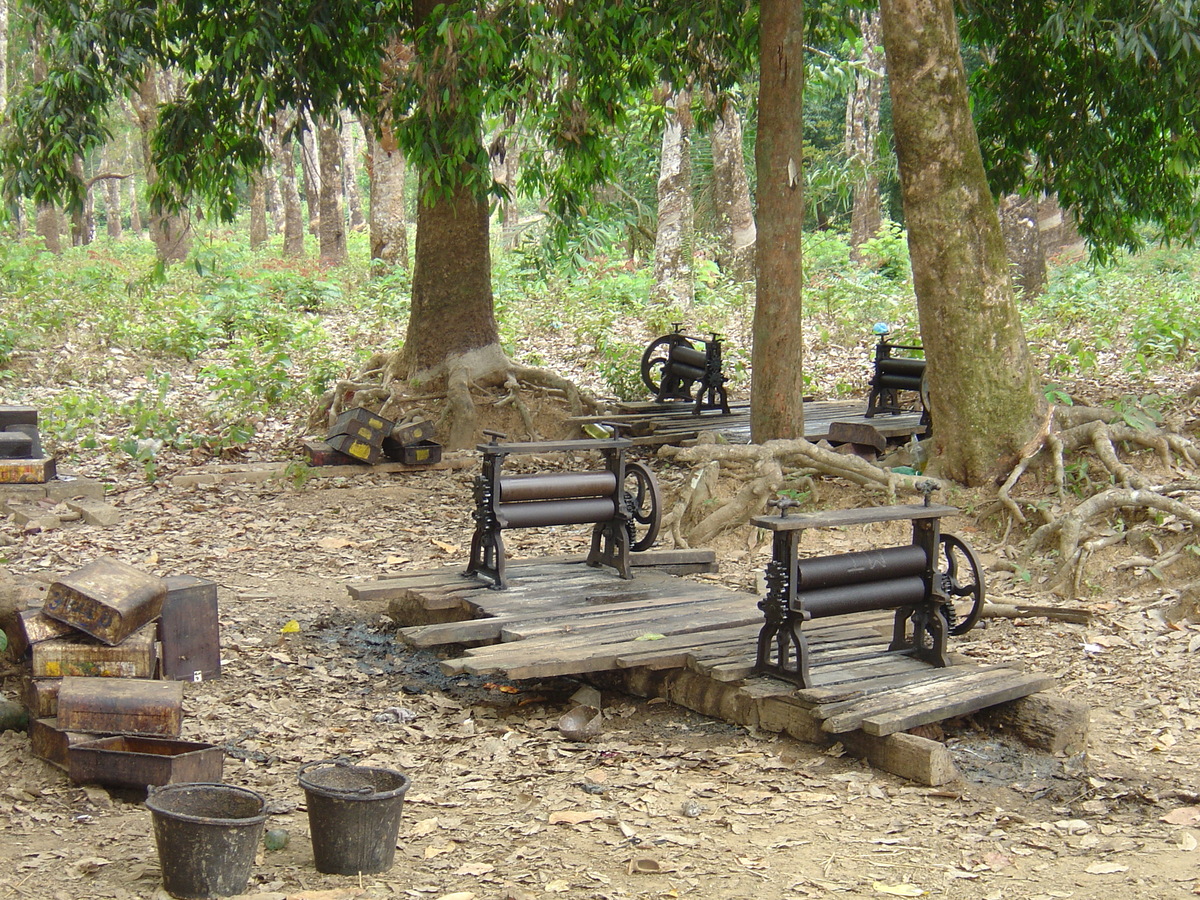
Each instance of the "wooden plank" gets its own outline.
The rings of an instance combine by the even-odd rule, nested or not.
[[[888,704],[899,698],[899,703],[909,702],[912,692],[917,691],[923,694],[939,681],[952,680],[960,683],[963,673],[957,668],[944,668],[931,671],[907,672],[856,683],[857,690],[848,692],[851,696],[817,705],[811,707],[814,717],[823,720],[836,717],[846,712],[861,711],[866,704]],[[993,666],[972,667],[972,674],[1001,671],[1001,667]]]
[[[1007,673],[994,671],[981,672],[973,668],[961,669],[942,669],[940,678],[933,669],[915,673],[910,683],[901,688],[884,692],[878,696],[869,692],[858,701],[851,701],[837,712],[824,718],[822,728],[827,731],[836,733],[859,728],[866,718],[924,704],[931,700],[937,704],[948,703],[951,695],[961,698],[974,696],[975,691],[1007,680]],[[815,718],[819,713],[819,707],[812,710]],[[946,678],[946,672],[952,672],[954,677]]]
[[[975,718],[981,725],[1016,736],[1029,746],[1057,756],[1072,756],[1086,749],[1089,720],[1089,707],[1085,704],[1045,692],[1037,692],[984,710]]]
[[[984,708],[1048,689],[1056,684],[1054,677],[1015,673],[1006,681],[992,686],[982,692],[974,692],[971,696],[954,698],[948,703],[938,703],[934,701],[911,708],[871,717],[863,720],[862,729],[869,734],[885,735],[908,730],[916,726],[972,713]]]

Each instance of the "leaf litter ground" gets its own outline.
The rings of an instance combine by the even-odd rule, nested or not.
[[[958,722],[942,735],[955,754],[964,780],[939,790],[910,785],[850,758],[703,717],[664,703],[604,693],[602,733],[588,744],[566,740],[555,726],[580,684],[569,680],[519,684],[441,676],[434,652],[410,652],[397,642],[384,605],[351,602],[345,583],[409,569],[462,563],[469,545],[471,470],[312,479],[299,488],[285,481],[178,486],[170,476],[193,466],[167,458],[154,484],[118,472],[109,501],[123,513],[120,523],[101,528],[74,521],[44,532],[0,524],[8,571],[28,591],[105,553],[158,573],[201,575],[221,584],[223,677],[187,687],[185,737],[226,747],[225,780],[261,791],[291,840],[282,851],[260,851],[248,891],[258,898],[637,898],[858,897],[1047,898],[1176,897],[1196,892],[1200,801],[1194,777],[1200,719],[1195,675],[1200,631],[1171,613],[1179,594],[1139,571],[1096,562],[1092,624],[994,620],[954,648],[982,659],[1023,663],[1057,676],[1063,693],[1092,704],[1091,744],[1087,756],[1055,760]],[[73,784],[57,769],[32,757],[24,733],[0,733],[0,897],[126,900],[162,895],[148,813],[137,798]],[[383,875],[358,878],[316,874],[297,771],[304,762],[341,756],[403,771],[411,776],[395,867]],[[722,581],[751,590],[767,549],[743,535],[721,541]],[[514,534],[514,556],[584,550],[584,528]],[[1046,602],[1023,580],[1000,575],[992,593],[1003,602]],[[1006,554],[989,529],[967,520],[964,531],[989,560]],[[268,421],[275,442],[257,452],[276,459],[295,429]],[[851,489],[831,487],[822,499],[827,506],[863,502]],[[17,696],[19,668],[4,668],[3,695]]]

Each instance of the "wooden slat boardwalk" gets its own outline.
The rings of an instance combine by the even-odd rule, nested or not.
[[[680,442],[694,438],[702,431],[718,431],[727,441],[745,443],[750,442],[750,406],[748,401],[730,401],[730,415],[723,415],[718,411],[708,410],[696,415],[692,414],[693,404],[686,402],[657,403],[648,401],[618,404],[618,411],[610,415],[578,417],[568,420],[568,424],[579,425],[598,422],[612,422],[621,425],[623,434],[631,438],[635,444],[648,445]],[[884,437],[904,438],[925,432],[919,412],[876,416],[868,419],[863,416],[867,404],[862,400],[842,401],[808,401],[804,403],[805,437],[812,441],[828,439],[832,422],[848,422],[870,425]]]
[[[777,729],[819,740],[821,735],[847,740],[850,732],[878,739],[1042,691],[1053,684],[1052,678],[1001,666],[966,663],[940,668],[887,650],[892,615],[886,613],[819,620],[804,629],[811,648],[812,687],[805,688],[753,673],[756,639],[763,620],[756,596],[709,582],[656,571],[651,562],[689,566],[686,551],[650,552],[639,556],[634,579],[622,580],[612,570],[586,567],[579,557],[510,561],[511,588],[500,592],[461,574],[461,564],[351,585],[352,597],[387,601],[404,640],[414,647],[461,647],[461,653],[442,662],[444,672],[523,679],[604,673],[632,679],[632,673],[687,673],[699,679],[704,689],[669,698],[716,716],[727,710],[755,710],[739,716],[763,725],[762,702],[774,703],[769,718],[784,721]],[[941,777],[903,772],[906,777]]]

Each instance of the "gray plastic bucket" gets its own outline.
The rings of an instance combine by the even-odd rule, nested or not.
[[[220,783],[179,783],[151,789],[145,804],[151,811],[155,838],[165,890],[173,897],[194,900],[233,896],[245,890],[267,817],[264,798],[253,790]]]
[[[390,869],[393,864],[404,795],[410,785],[410,779],[401,773],[387,769],[357,766],[338,759],[307,764],[300,769],[299,782],[305,793],[315,865],[320,873],[348,875],[378,873]]]

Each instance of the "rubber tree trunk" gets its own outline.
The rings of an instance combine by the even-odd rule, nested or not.
[[[845,131],[845,149],[854,180],[850,240],[853,259],[858,259],[858,247],[878,234],[882,221],[882,206],[879,186],[877,146],[885,60],[881,44],[881,20],[878,10],[859,10],[853,14],[859,25],[863,46],[859,61],[861,66],[847,104]]]
[[[1038,210],[1039,204],[1037,198],[1025,198],[1018,195],[1008,195],[1001,198],[999,209],[1000,222],[1015,285],[1023,299],[1035,296],[1044,290],[1047,277],[1046,256],[1041,239]]]
[[[801,243],[803,214],[802,170],[803,4],[789,0],[762,0],[760,7],[760,45],[759,120],[755,150],[757,185],[756,298],[752,332],[751,436],[754,442],[802,437],[804,433],[803,404],[802,277]]]
[[[252,250],[261,248],[267,242],[266,180],[263,172],[257,172],[250,180],[250,202],[249,243]]]
[[[294,143],[288,133],[288,123],[281,117],[276,117],[271,133],[271,150],[276,162],[278,173],[280,197],[283,210],[283,256],[288,257],[302,256],[304,252],[304,218],[296,178],[296,163],[293,151]]]
[[[320,220],[319,235],[321,264],[325,266],[342,266],[348,260],[343,199],[343,150],[339,120],[322,119],[318,124],[318,141],[320,165]]]
[[[342,116],[341,129],[341,138],[343,149],[343,183],[349,228],[358,232],[366,224],[358,178],[358,167],[362,154],[362,142],[357,128],[352,118],[345,111]]]
[[[516,125],[516,112],[508,111],[505,115],[504,126],[489,147],[493,179],[507,190],[508,198],[498,202],[498,216],[501,227],[501,246],[506,250],[512,250],[520,233],[520,214],[517,196],[517,185],[521,147]]]
[[[314,136],[315,124],[306,116],[299,130],[299,141],[303,190],[307,211],[307,221],[306,226],[309,232],[319,236],[320,195],[321,185],[317,144]]]
[[[157,180],[157,173],[150,145],[150,139],[157,122],[159,97],[158,74],[149,70],[139,85],[139,89],[131,97],[139,131],[147,185],[153,185]],[[191,229],[187,219],[182,213],[168,213],[151,209],[150,213],[149,228],[151,239],[155,245],[157,258],[161,262],[173,262],[185,259],[190,249]]]
[[[690,92],[680,91],[668,100],[661,147],[660,170],[657,189],[658,211],[654,258],[654,286],[650,294],[653,300],[683,310],[690,309],[694,298],[693,254],[694,244],[694,215],[690,142],[692,119],[690,111]]]
[[[935,472],[968,485],[983,484],[1011,466],[1020,448],[1035,432],[1044,401],[1024,336],[1010,280],[996,206],[988,186],[970,110],[952,0],[883,0],[881,7],[901,185],[927,371],[929,400],[935,439]]]
[[[386,120],[378,129],[369,119],[363,125],[367,141],[367,161],[369,180],[369,214],[371,257],[385,264],[409,268],[405,197],[407,173],[406,161],[396,142],[392,129]]]
[[[747,281],[753,278],[755,245],[757,232],[746,169],[741,118],[732,99],[726,96],[718,99],[720,109],[711,131],[715,206],[719,241],[719,264],[724,272],[739,281]]]

